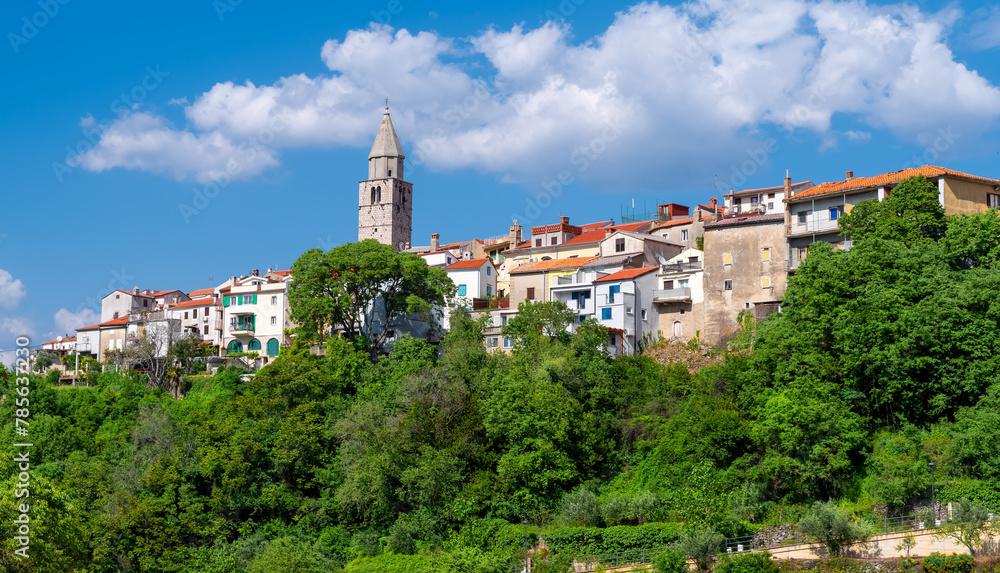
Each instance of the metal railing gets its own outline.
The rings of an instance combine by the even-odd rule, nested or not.
[[[703,268],[703,261],[692,261],[690,262],[683,262],[669,263],[665,265],[661,265],[661,274],[682,272],[695,270],[699,270]]]
[[[724,539],[721,553],[730,553],[750,552],[818,542],[817,538],[801,534],[795,524],[786,524],[787,530],[778,525],[770,531],[762,530],[753,535],[728,538]],[[614,553],[578,556],[573,559],[574,571],[581,573],[594,571],[598,565],[607,568],[651,563],[653,558],[662,553],[673,548],[669,546],[644,549],[637,549]],[[922,521],[923,515],[912,514],[903,516],[889,517],[874,521],[865,521],[868,525],[868,535],[872,536],[939,528],[951,519],[951,509],[941,507],[937,510],[933,524]],[[1000,506],[986,506],[989,521],[993,521],[996,515],[1000,515]],[[525,573],[525,565],[523,561],[512,566],[513,573]],[[526,572],[532,571],[530,566]]]

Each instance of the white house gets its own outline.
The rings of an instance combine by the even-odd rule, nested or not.
[[[152,311],[156,308],[156,300],[151,290],[140,291],[137,286],[131,291],[119,289],[107,295],[102,300],[101,321],[102,323],[117,319],[126,315]]]
[[[167,311],[170,318],[180,320],[181,330],[184,337],[192,335],[199,340],[210,343],[214,346],[221,346],[222,332],[221,324],[222,320],[222,309],[219,299],[214,297],[206,297],[176,303],[168,307]]]
[[[288,298],[288,286],[291,276],[284,280],[254,275],[235,280],[233,286],[221,289],[224,330],[221,334],[221,348],[223,355],[241,352],[256,352],[257,356],[252,359],[255,369],[263,366],[278,356],[281,347],[291,343],[285,336],[285,330],[292,328]]]
[[[630,354],[636,351],[638,342],[646,335],[654,336],[659,327],[658,311],[653,302],[652,294],[656,286],[656,273],[658,266],[647,267],[625,269],[595,280],[596,300],[596,317],[599,323],[611,331],[609,338],[609,349],[613,355]]]
[[[660,330],[664,338],[676,340],[689,340],[703,329],[704,313],[704,290],[703,276],[704,254],[700,249],[691,248],[668,260],[658,269],[656,290],[651,293],[659,312]]]

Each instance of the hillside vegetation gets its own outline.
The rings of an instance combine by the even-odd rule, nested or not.
[[[662,546],[709,527],[727,536],[751,534],[761,526],[795,521],[816,501],[832,500],[862,519],[878,511],[901,512],[930,496],[929,460],[936,463],[937,499],[1000,503],[995,477],[1000,469],[1000,221],[995,213],[945,218],[925,181],[910,180],[879,205],[858,205],[843,223],[855,246],[847,252],[816,244],[790,282],[782,311],[742,335],[721,362],[692,373],[682,364],[664,365],[647,356],[609,358],[597,349],[604,335],[597,327],[553,336],[540,324],[520,324],[521,340],[511,355],[485,351],[481,325],[459,313],[439,348],[407,337],[395,343],[389,355],[373,363],[367,346],[329,338],[320,357],[297,345],[245,383],[235,369],[188,381],[183,400],[147,388],[142,377],[104,373],[96,388],[60,387],[33,375],[31,409],[33,530],[31,567],[14,556],[13,376],[1,373],[3,434],[0,455],[1,560],[8,571],[166,572],[407,571],[501,572],[517,561],[540,534],[552,552],[566,555]]]

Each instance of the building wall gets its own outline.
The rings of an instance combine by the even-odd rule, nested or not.
[[[665,339],[685,342],[697,336],[701,337],[704,333],[704,272],[703,265],[701,269],[693,269],[677,272],[658,272],[655,290],[664,289],[664,281],[669,280],[674,281],[674,288],[681,288],[679,282],[686,279],[691,290],[691,302],[674,302],[657,304],[658,317],[660,334]],[[696,257],[704,265],[704,252],[696,249],[688,249],[668,260],[668,263],[687,263],[691,257]],[[679,322],[681,331],[680,336],[676,336],[674,322]]]
[[[1000,191],[995,191],[993,185],[944,177],[944,207],[946,215],[979,213],[987,211],[987,194],[1000,194]]]
[[[510,308],[512,311],[516,310],[517,306],[526,299],[528,288],[535,288],[534,302],[542,302],[547,300],[548,295],[546,285],[545,273],[538,273],[515,273],[510,275]]]
[[[257,303],[232,304],[223,307],[221,351],[224,356],[229,343],[233,340],[238,340],[242,343],[243,351],[249,351],[249,344],[255,337],[261,344],[261,348],[258,352],[264,363],[268,362],[267,353],[267,343],[272,338],[278,340],[279,347],[285,345],[284,330],[292,326],[289,316],[290,311],[285,290],[263,288],[258,292],[255,286],[240,286],[231,288],[231,296],[257,295]],[[253,333],[234,335],[228,328],[235,316],[251,314],[255,317]],[[272,318],[276,319],[272,325]]]
[[[114,291],[102,299],[101,322],[106,322],[126,315],[127,314],[152,310],[154,302],[151,298],[133,296],[132,294],[118,291]],[[114,316],[117,311],[118,315]]]
[[[93,330],[77,331],[77,346],[78,352],[83,353],[97,355],[100,353],[100,332],[97,328]]]
[[[411,241],[412,227],[412,184],[395,178],[359,181],[358,241],[371,238],[400,250]],[[377,190],[376,199],[372,200],[372,190]]]
[[[719,228],[707,228],[705,236],[704,291],[705,300],[703,340],[709,344],[717,344],[737,330],[737,318],[741,310],[753,311],[754,303],[777,301],[784,295],[786,280],[784,224],[780,221],[750,224]],[[770,249],[770,261],[763,262],[761,250],[765,247]],[[761,276],[770,276],[770,286],[765,288],[761,286]],[[732,265],[725,265],[724,253],[731,253]],[[725,280],[732,280],[732,290],[725,290]]]
[[[111,349],[119,349],[123,348],[126,334],[126,325],[118,327],[100,329],[100,349],[98,355],[98,361],[102,362],[106,359],[107,351]]]

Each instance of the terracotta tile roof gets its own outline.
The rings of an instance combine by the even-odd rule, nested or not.
[[[442,249],[435,251],[420,253],[414,253],[420,256],[426,256],[436,254],[440,254],[448,252],[451,252],[447,249],[443,248]]]
[[[803,198],[810,198],[823,195],[872,188],[900,182],[911,177],[922,175],[929,178],[947,176],[996,185],[998,180],[968,174],[949,169],[931,165],[925,165],[920,167],[910,168],[869,177],[856,177],[845,181],[823,183],[810,189],[794,195],[790,198],[785,198],[785,202],[793,202]]]
[[[171,293],[176,292],[180,292],[184,294],[183,292],[175,289],[173,290],[159,291],[153,292],[151,296],[156,297],[157,297]]]
[[[563,245],[574,245],[592,243],[601,241],[613,232],[618,230],[630,232],[634,232],[651,223],[647,221],[641,222],[617,225],[611,225],[586,232],[570,240],[566,241]]]
[[[153,296],[151,295],[140,293],[137,294],[133,291],[126,290],[122,289],[116,289],[116,291],[113,291],[112,294],[115,292],[119,292],[133,296],[136,296],[144,298],[153,298]]]
[[[120,326],[128,323],[129,314],[126,314],[118,318],[102,323],[96,326],[103,327]]]
[[[540,272],[549,270],[572,269],[581,267],[599,257],[578,257],[576,258],[543,260],[524,264],[511,271],[512,274],[517,273]]]
[[[189,293],[189,297],[211,296],[214,292],[214,288],[207,288],[195,290]]]
[[[290,270],[274,270],[270,273],[280,276],[290,276],[292,275],[292,271]]]
[[[708,211],[724,212],[724,205],[716,205],[715,209],[712,206],[703,204],[698,204],[698,207]]]
[[[580,226],[581,230],[587,231],[592,230],[614,224],[614,220],[609,220],[603,221]]]
[[[49,341],[43,343],[43,345],[54,344],[58,342],[58,340],[57,339],[53,339]]]
[[[446,271],[449,270],[476,269],[491,261],[488,257],[481,259],[477,259],[463,260],[455,263],[445,268]]]
[[[74,329],[78,332],[80,331],[95,330],[97,329],[102,325],[98,324],[94,324],[96,325],[92,325]]]
[[[656,266],[646,267],[630,269],[624,269],[604,277],[598,279],[594,282],[612,282],[632,279],[641,276],[650,272],[656,271],[660,268]]]
[[[687,217],[685,218],[672,220],[663,222],[658,225],[651,228],[650,231],[654,231],[662,228],[675,226],[685,224],[689,224],[694,222],[694,217]]]
[[[780,222],[784,222],[785,213],[776,213],[772,214],[748,214],[732,217],[724,218],[715,222],[706,223],[703,227],[707,230],[724,227],[733,226],[757,224]]]
[[[214,298],[205,298],[196,300],[185,301],[169,306],[170,309],[185,308],[193,307],[208,306],[212,305],[216,302]]]

